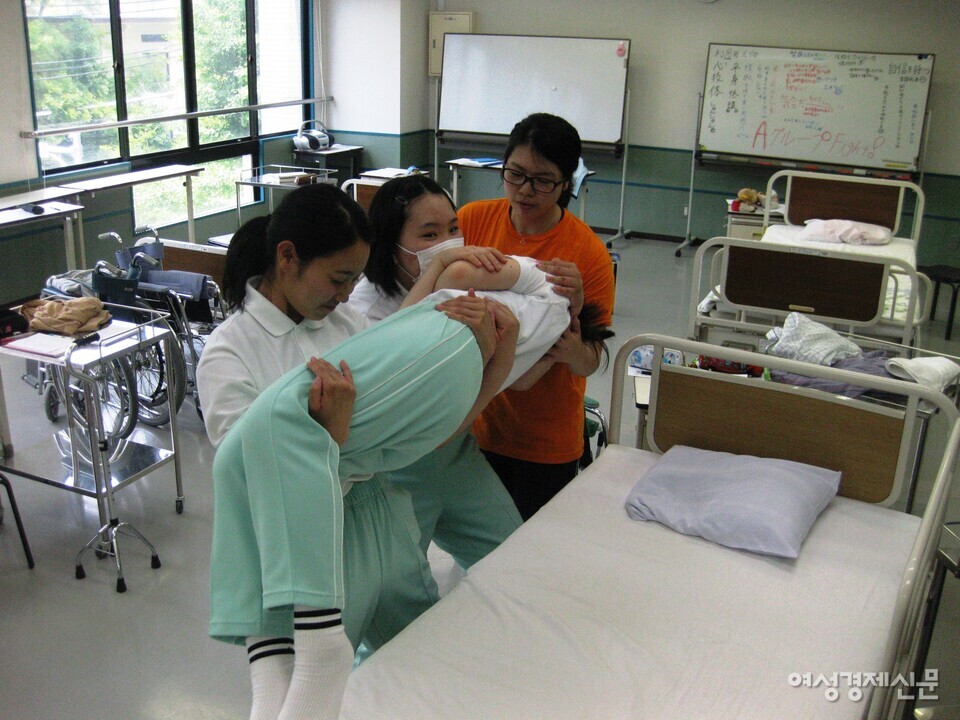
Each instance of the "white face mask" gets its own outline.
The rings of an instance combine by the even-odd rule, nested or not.
[[[416,252],[411,251],[397,244],[398,249],[417,257],[420,272],[416,278],[411,275],[400,265],[400,269],[410,276],[413,280],[417,280],[426,270],[437,255],[447,249],[464,247],[464,238],[458,237],[434,244],[423,250]]]

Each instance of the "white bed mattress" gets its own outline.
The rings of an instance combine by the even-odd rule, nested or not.
[[[853,718],[865,713],[868,693],[858,703],[848,699],[843,685],[838,702],[827,701],[824,687],[792,687],[789,674],[878,671],[888,623],[919,519],[839,497],[822,513],[795,562],[728,549],[651,524],[628,520],[623,506],[628,490],[658,455],[613,445],[551,503],[469,573],[442,601],[351,674],[341,716],[348,719],[397,718],[566,718],[608,720],[623,718]]]
[[[807,247],[821,249],[827,251],[886,258],[903,262],[911,268],[916,268],[916,244],[911,238],[894,237],[890,243],[885,245],[856,245],[844,243],[817,242],[799,239],[797,236],[804,226],[772,225],[767,228],[760,241],[793,246]]]

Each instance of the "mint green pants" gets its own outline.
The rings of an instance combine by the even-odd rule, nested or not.
[[[420,546],[425,555],[431,540],[455,559],[462,568],[468,568],[498,546],[523,522],[509,493],[480,450],[475,438],[468,430],[453,438],[450,442],[404,468],[388,473],[389,480],[410,492],[420,532]]]
[[[481,356],[471,330],[422,303],[405,309],[323,354],[334,366],[344,359],[351,368],[357,391],[349,438],[341,449],[307,413],[307,392],[314,376],[306,368],[287,373],[263,392],[234,426],[219,447],[213,467],[215,501],[211,561],[211,637],[240,644],[249,636],[291,636],[293,605],[342,609],[347,633],[356,646],[360,639],[377,648],[436,599],[436,590],[419,547],[419,532],[406,494],[377,479],[377,485],[356,484],[348,495],[347,524],[339,478],[403,468],[433,450],[456,430],[477,397],[482,374]]]

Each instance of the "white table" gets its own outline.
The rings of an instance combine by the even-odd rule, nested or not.
[[[634,376],[634,385],[635,405],[638,410],[638,418],[636,434],[636,448],[644,448],[644,437],[646,426],[646,418],[649,407],[652,376],[648,373],[639,374]]]
[[[78,204],[63,202],[56,198],[76,196],[76,192],[57,187],[0,198],[0,228],[4,229],[18,225],[51,220],[62,220],[66,262],[68,271],[85,265],[85,256],[81,234],[80,250],[78,257],[73,226],[75,221],[79,224],[83,206]],[[42,208],[43,212],[36,213],[23,207]]]
[[[203,166],[183,165],[176,164],[162,167],[130,172],[63,184],[62,188],[71,190],[73,194],[88,194],[92,196],[101,191],[131,187],[136,185],[180,177],[184,178],[184,183],[186,190],[188,238],[190,242],[196,242],[194,223],[194,212],[192,186],[192,179],[204,170]],[[81,249],[83,246],[82,225],[81,225],[80,239]]]
[[[459,183],[459,171],[464,170],[495,171],[499,174],[503,167],[502,162],[483,164],[478,164],[471,162],[465,162],[463,158],[445,161],[451,171],[451,193],[454,204],[459,205],[458,197]],[[587,182],[590,176],[596,175],[596,171],[589,170],[581,185],[578,193],[579,207],[579,218],[586,223],[585,206],[587,190]]]

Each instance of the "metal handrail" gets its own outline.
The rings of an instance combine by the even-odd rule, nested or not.
[[[62,127],[53,129],[41,130],[20,131],[19,136],[26,139],[36,139],[75,132],[82,132],[107,129],[113,129],[180,120],[186,120],[214,116],[297,105],[302,105],[333,102],[334,96],[326,96],[314,98],[261,104],[216,110],[190,112],[180,114],[111,122]]]

